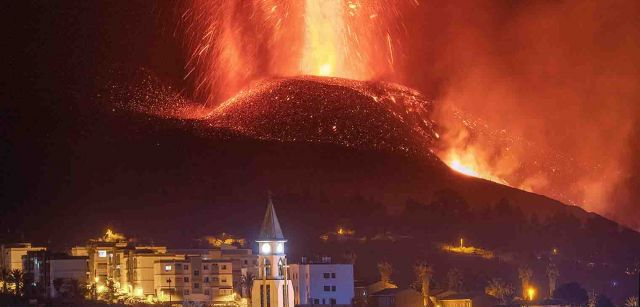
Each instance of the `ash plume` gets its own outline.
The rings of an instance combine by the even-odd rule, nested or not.
[[[441,108],[439,122],[451,131],[443,138],[453,146],[475,150],[493,170],[514,186],[526,185],[534,192],[547,195],[604,215],[630,226],[640,229],[639,208],[632,200],[640,197],[637,187],[640,168],[631,143],[637,144],[640,113],[640,91],[638,84],[640,73],[640,41],[637,36],[640,30],[640,3],[633,1],[577,1],[422,1],[417,12],[405,21],[408,30],[404,48],[407,54],[402,83],[416,88],[435,100]],[[488,142],[480,138],[464,137],[466,127],[455,127],[456,119],[451,116],[450,109],[457,109],[485,123],[495,131],[504,131],[510,136],[509,141]]]

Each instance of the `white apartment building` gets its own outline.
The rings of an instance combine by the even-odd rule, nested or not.
[[[300,264],[291,264],[289,267],[290,276],[292,280],[294,291],[294,300],[296,305],[315,304],[351,304],[354,296],[354,289],[353,268],[352,264],[342,264],[332,263],[330,257],[324,257],[318,261],[308,261],[304,257]]]
[[[13,244],[5,244],[0,246],[0,269],[4,269],[9,271],[18,269],[24,272],[28,271],[25,263],[26,259],[25,260],[26,256],[29,251],[42,251],[46,250],[46,247],[38,247],[34,246],[30,243],[17,243]]]

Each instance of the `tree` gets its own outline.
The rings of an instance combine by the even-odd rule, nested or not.
[[[510,284],[504,282],[499,278],[494,278],[489,281],[487,286],[485,288],[485,293],[492,296],[497,298],[499,300],[501,305],[505,305],[509,303],[514,293],[514,287]]]
[[[625,307],[639,307],[638,297],[629,297],[625,302]]]
[[[614,306],[610,299],[604,295],[598,295],[596,301],[596,307],[614,307]]]
[[[7,293],[8,292],[7,285],[9,281],[9,272],[7,269],[3,268],[0,272],[0,278],[2,282],[2,291],[3,293]]]
[[[10,272],[8,278],[10,282],[14,285],[15,289],[15,294],[19,296],[22,294],[23,287],[24,283],[24,273],[19,269],[15,269],[11,271]]]
[[[448,283],[447,282],[448,290],[449,290],[458,292],[462,290],[463,282],[463,278],[462,274],[459,269],[453,268],[448,271],[447,275],[447,279]]]
[[[239,281],[240,287],[240,293],[245,294],[245,292],[250,299],[251,297],[251,290],[253,286],[253,283],[255,279],[255,275],[254,274],[250,272],[246,272],[246,274],[241,275],[240,282]]]
[[[103,299],[109,302],[113,302],[115,299],[117,295],[117,288],[115,283],[112,278],[108,278],[105,283],[105,290],[102,295]]]
[[[350,251],[346,251],[343,256],[346,261],[354,266],[355,266],[355,264],[357,259],[357,255],[354,251],[348,250]]]
[[[526,298],[527,297],[527,293],[528,287],[529,289],[531,285],[531,281],[533,274],[533,272],[526,264],[518,269],[518,274],[521,281],[522,291],[522,298]]]
[[[87,296],[88,292],[88,290],[87,286],[76,279],[70,279],[66,281],[67,291],[70,297],[76,299],[83,299]]]
[[[60,294],[62,289],[65,282],[66,281],[62,278],[55,278],[53,281],[53,287],[55,291],[56,295],[56,296]]]
[[[559,271],[553,262],[549,262],[549,264],[547,268],[547,274],[549,285],[549,297],[553,296],[553,294],[557,285],[557,279],[559,276]]]
[[[433,273],[432,267],[422,261],[418,261],[414,266],[414,271],[416,275],[417,279],[421,284],[421,292],[423,300],[423,306],[428,307],[430,302],[429,295],[430,280],[431,280]]]
[[[392,266],[389,262],[385,261],[380,261],[382,262],[378,262],[377,266],[380,276],[380,280],[384,283],[392,283],[391,278],[391,277],[393,270]]]
[[[572,282],[561,285],[554,291],[553,298],[559,299],[565,301],[572,306],[582,306],[588,303],[588,295],[586,290],[581,287],[578,283]]]

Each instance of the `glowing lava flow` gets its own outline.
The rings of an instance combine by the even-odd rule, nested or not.
[[[508,182],[491,172],[491,168],[486,165],[483,161],[474,154],[472,150],[468,150],[461,152],[454,149],[450,149],[443,159],[443,160],[449,167],[455,171],[465,175],[480,178],[507,185],[509,185]]]

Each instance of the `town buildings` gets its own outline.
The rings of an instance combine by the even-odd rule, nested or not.
[[[88,257],[84,256],[73,256],[66,254],[58,253],[54,253],[44,250],[38,251],[29,251],[26,256],[25,267],[24,273],[31,275],[33,282],[41,285],[40,289],[43,295],[51,297],[55,297],[65,292],[71,292],[73,287],[83,287],[88,283],[89,269]]]
[[[46,250],[46,247],[38,247],[34,246],[30,243],[17,243],[13,244],[6,244],[0,246],[0,270],[4,270],[8,271],[17,270],[26,271],[26,267],[25,262],[27,253],[31,251],[39,251]]]
[[[290,265],[290,274],[293,285],[294,293],[294,300],[295,304],[330,304],[334,305],[339,304],[351,304],[354,297],[354,287],[353,268],[352,264],[344,264],[332,263],[331,257],[322,257],[316,261],[308,261],[307,258],[303,258],[300,264],[294,264]]]

